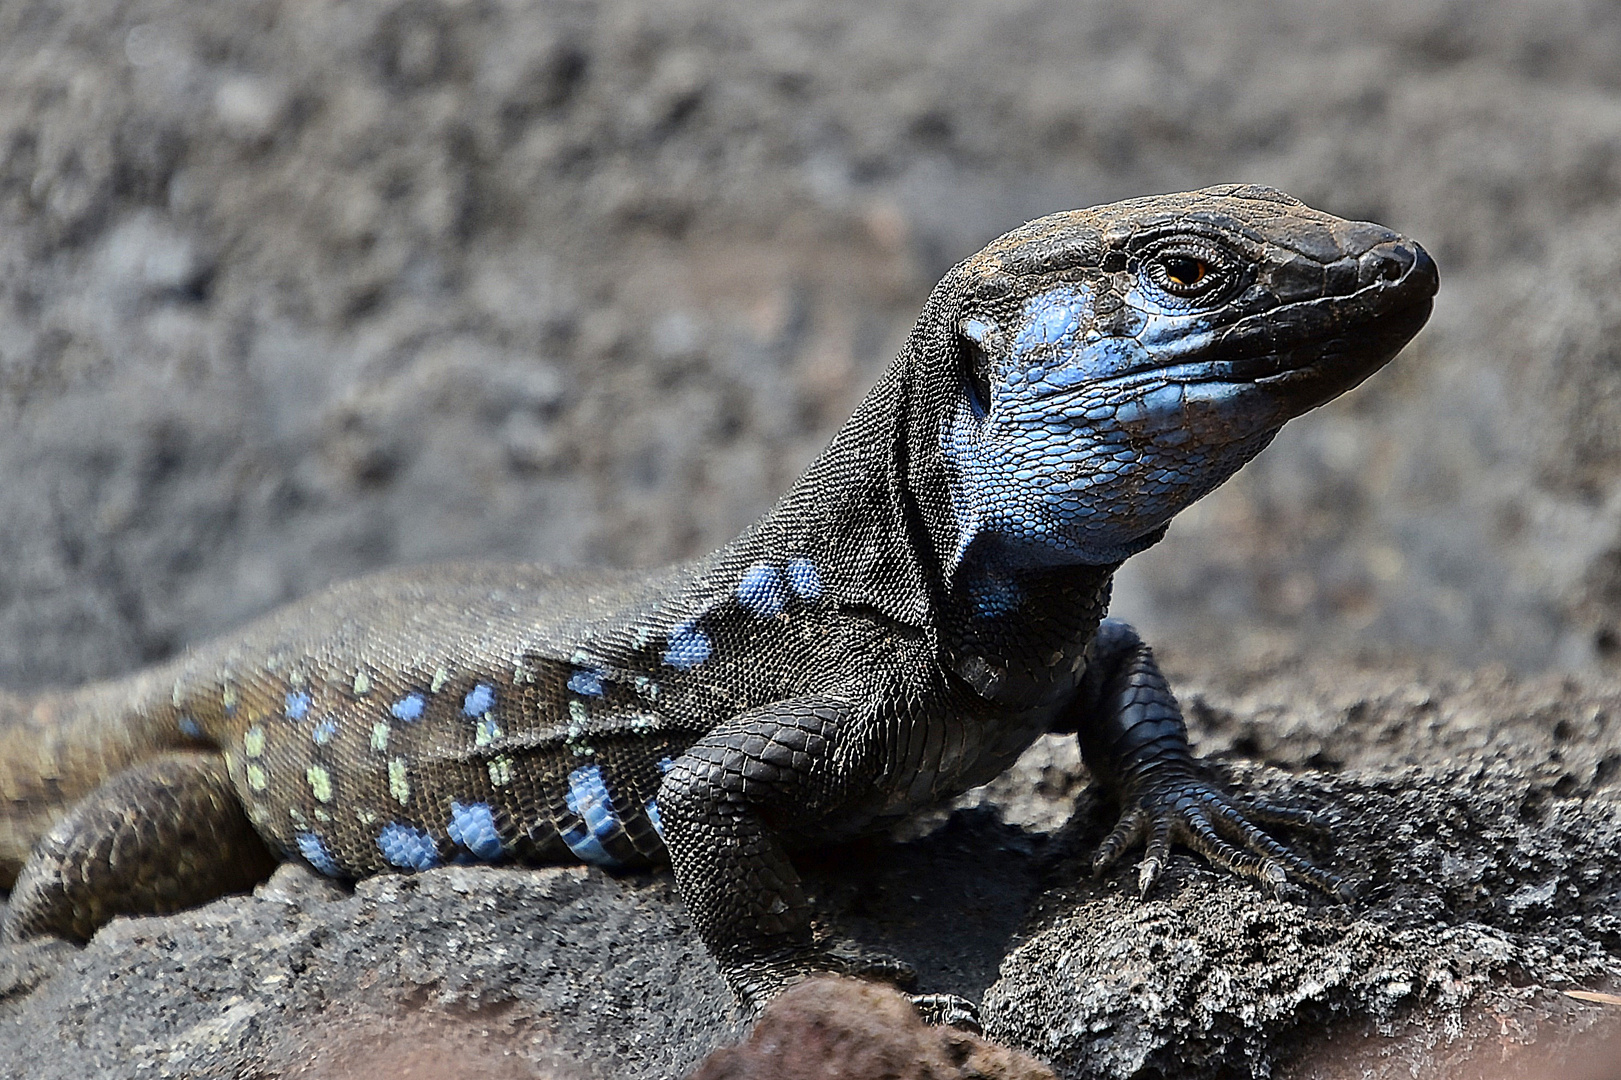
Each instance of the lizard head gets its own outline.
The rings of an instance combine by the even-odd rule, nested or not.
[[[1391,359],[1427,320],[1438,282],[1435,264],[1419,245],[1379,225],[1336,219],[1271,188],[1231,186],[1130,201],[1045,217],[1007,234],[953,270],[937,292],[936,354],[956,367],[939,434],[956,534],[953,565],[974,545],[986,545],[1014,564],[1114,563],[1154,542],[1173,515],[1217,486],[1266,445],[1284,423],[1354,387]]]

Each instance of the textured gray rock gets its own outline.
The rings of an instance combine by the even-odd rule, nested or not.
[[[1045,897],[986,1000],[989,1033],[1052,1059],[1066,1076],[1267,1075],[1290,1062],[1336,1023],[1359,1022],[1404,1051],[1403,1041],[1437,1042],[1421,1075],[1447,1075],[1448,1057],[1474,1052],[1482,1017],[1510,1020],[1518,1039],[1568,1041],[1602,1020],[1602,1010],[1562,996],[1564,991],[1621,981],[1621,894],[1621,802],[1559,797],[1518,770],[1407,769],[1382,776],[1317,777],[1287,782],[1241,770],[1247,786],[1303,805],[1330,806],[1341,823],[1334,864],[1365,882],[1356,903],[1343,905],[1272,900],[1192,864],[1148,902],[1139,902],[1129,878],[1054,890]],[[1396,1076],[1409,1064],[1397,1059],[1378,1074]]]
[[[664,881],[620,883],[579,867],[513,873],[472,868],[371,879],[344,896],[306,870],[286,866],[255,898],[228,899],[179,917],[116,921],[80,953],[27,945],[0,963],[0,984],[37,983],[27,995],[10,994],[0,1024],[0,1074],[17,1077],[278,1075],[308,1070],[336,1076],[360,1060],[382,1077],[377,1055],[403,1063],[463,1043],[475,1059],[513,1057],[527,1068],[516,1075],[661,1077],[676,1074],[729,1034],[730,997]],[[62,966],[42,981],[38,969],[52,961]]]
[[[1329,816],[1336,840],[1304,846],[1359,883],[1354,903],[1268,896],[1179,855],[1153,897],[1139,902],[1128,870],[1094,882],[1085,867],[1109,823],[1062,742],[1043,743],[997,783],[963,798],[955,814],[906,844],[873,840],[804,857],[810,887],[834,926],[913,961],[925,987],[985,998],[987,1035],[1048,1061],[1063,1077],[1246,1076],[1474,1077],[1485,1064],[1563,1067],[1607,1033],[1621,1038],[1621,1008],[1570,999],[1568,990],[1621,988],[1621,687],[1610,683],[1347,669],[1271,655],[1211,678],[1182,670],[1201,746],[1215,749],[1237,785]],[[0,951],[0,1064],[0,1074],[43,1078],[115,1075],[218,1075],[333,1070],[346,1061],[465,1059],[474,1051],[540,1075],[645,1078],[678,1075],[740,1030],[725,991],[663,875],[616,880],[583,868],[528,871],[453,868],[362,882],[351,896],[306,872],[285,867],[255,898],[234,898],[170,918],[115,921],[83,951],[36,945]]]
[[[1266,898],[1188,859],[1147,903],[1138,902],[1128,873],[1098,883],[1083,879],[1085,860],[1104,823],[1080,830],[1076,855],[1048,877],[1068,881],[1041,897],[986,997],[987,1032],[1053,1061],[1062,1076],[1253,1075],[1469,1076],[1484,1065],[1483,1045],[1517,1067],[1571,1059],[1606,1035],[1621,1038],[1621,1010],[1577,1002],[1566,991],[1621,985],[1621,700],[1614,685],[1426,670],[1348,669],[1273,653],[1244,667],[1182,672],[1199,745],[1231,761],[1238,786],[1323,814],[1333,825],[1334,845],[1315,850],[1358,884],[1351,904]]]

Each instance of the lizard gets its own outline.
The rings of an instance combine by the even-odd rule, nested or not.
[[[13,886],[0,938],[88,937],[114,915],[172,911],[253,886],[279,860],[297,859],[339,880],[463,861],[529,864],[568,861],[619,869],[668,863],[697,933],[747,1013],[807,974],[842,971],[904,981],[905,964],[833,944],[817,924],[790,855],[800,848],[878,829],[993,778],[1044,732],[1074,733],[1088,768],[1121,810],[1092,863],[1099,874],[1141,845],[1137,886],[1146,897],[1177,843],[1272,889],[1343,891],[1342,883],[1263,829],[1318,824],[1309,813],[1232,796],[1193,755],[1179,705],[1141,635],[1106,613],[1115,569],[1162,537],[1172,517],[1259,454],[1285,422],[1353,388],[1392,359],[1428,320],[1439,274],[1422,246],[1380,225],[1334,218],[1270,187],[1229,185],[1049,215],[1010,231],[950,270],[932,292],[904,347],[850,419],[772,509],[718,552],[662,570],[554,572],[541,567],[474,564],[383,571],[299,601],[226,638],[120,680],[0,699],[0,883]],[[948,994],[913,995],[932,1020],[973,1025],[973,1005]]]

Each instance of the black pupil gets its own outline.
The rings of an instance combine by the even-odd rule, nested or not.
[[[1164,260],[1163,264],[1168,278],[1174,283],[1185,286],[1195,284],[1205,276],[1206,268],[1202,261],[1188,256],[1173,256]]]

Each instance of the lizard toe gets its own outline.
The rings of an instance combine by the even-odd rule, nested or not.
[[[967,999],[951,994],[912,994],[910,999],[925,1023],[935,1026],[950,1027],[976,1035],[983,1035],[978,1007]]]
[[[1105,872],[1128,850],[1141,842],[1145,848],[1138,874],[1139,893],[1145,898],[1164,870],[1172,843],[1190,848],[1215,866],[1255,881],[1277,896],[1300,897],[1293,883],[1297,881],[1345,902],[1353,893],[1339,876],[1319,868],[1274,838],[1255,823],[1327,831],[1323,819],[1303,811],[1263,804],[1252,807],[1230,798],[1191,768],[1162,770],[1126,788],[1121,821],[1100,846],[1093,862],[1094,874]]]

